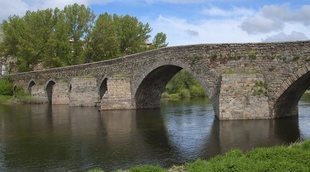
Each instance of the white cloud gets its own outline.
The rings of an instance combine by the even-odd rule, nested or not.
[[[192,23],[184,19],[173,17],[159,16],[156,21],[150,22],[152,28],[154,33],[161,32],[161,31],[167,34],[169,45],[184,45],[189,44],[212,43],[221,43],[244,42],[260,42],[262,37],[254,35],[249,36],[246,32],[242,31],[239,26],[242,20],[234,19],[210,20],[202,20],[198,22]],[[199,33],[199,35],[195,35],[187,34],[189,30]]]
[[[160,15],[155,21],[150,21],[151,26],[153,29],[153,34],[159,32],[163,32],[167,34],[167,39],[170,46],[175,45],[197,44],[206,43],[243,43],[247,42],[278,41],[287,41],[304,40],[310,38],[310,31],[308,27],[300,23],[289,23],[282,27],[281,31],[274,31],[270,33],[249,34],[239,27],[243,23],[243,19],[239,18],[223,18],[219,20],[213,19],[200,20],[194,22],[181,18]],[[270,25],[274,25],[272,23],[268,24],[268,21],[262,21],[261,24],[265,24],[267,30]],[[191,33],[199,33],[197,34],[190,34],[189,30],[190,31],[195,31]],[[256,28],[252,28],[254,33],[255,29]]]
[[[22,15],[28,10],[32,10],[30,11],[41,9],[52,8],[59,7],[57,8],[62,8],[67,5],[75,3],[87,5],[94,4],[103,4],[108,2],[111,0],[0,0],[0,4],[1,8],[0,13],[0,22],[5,19],[12,15]]]
[[[278,20],[274,20],[257,15],[253,17],[245,19],[240,26],[243,30],[250,34],[267,33],[269,32],[282,30],[284,26],[284,23]]]
[[[200,3],[206,1],[204,0],[144,0],[148,3],[153,3],[158,2],[156,3],[160,2],[169,3],[177,4],[181,4],[196,3]]]
[[[304,5],[299,8],[300,9],[293,10],[289,8],[291,7],[287,4],[283,4],[285,5],[267,5],[262,7],[256,14],[245,19],[241,25],[241,28],[245,31],[250,34],[267,33],[275,31],[283,30],[285,26],[285,25],[297,23],[304,24],[302,25],[309,26],[310,24],[310,5]]]
[[[296,41],[305,40],[309,39],[305,34],[300,32],[292,31],[292,32],[288,34],[281,32],[277,34],[270,36],[262,40],[264,42],[275,42],[292,41]]]
[[[231,9],[223,9],[212,5],[207,8],[205,8],[202,10],[202,14],[209,16],[228,17],[236,17],[249,16],[254,14],[255,12],[255,10],[247,8],[239,7],[234,7]]]

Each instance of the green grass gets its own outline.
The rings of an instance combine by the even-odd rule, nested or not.
[[[297,143],[287,146],[278,146],[266,148],[256,148],[251,151],[244,153],[239,150],[232,150],[224,155],[220,155],[213,158],[209,160],[203,160],[199,159],[193,162],[189,163],[179,166],[174,166],[169,169],[165,169],[158,166],[144,165],[131,168],[124,171],[135,172],[162,172],[166,171],[173,172],[184,172],[182,171],[191,172],[249,172],[247,171],[256,172],[310,172],[310,140],[301,143]],[[100,169],[97,168],[94,172],[100,172]]]
[[[4,95],[0,95],[0,104],[5,104],[10,103],[13,99],[13,97],[11,96]]]
[[[36,102],[36,100],[32,97],[28,95],[20,95],[12,96],[0,95],[0,104],[24,104],[35,103],[39,103],[41,102]]]

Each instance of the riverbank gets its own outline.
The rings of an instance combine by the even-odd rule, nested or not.
[[[246,153],[243,153],[239,150],[232,150],[224,155],[220,155],[213,158],[209,160],[197,160],[193,162],[178,166],[174,166],[168,169],[163,168],[159,166],[146,165],[134,167],[127,170],[119,170],[117,171],[132,172],[198,172],[217,172],[221,171],[224,172],[229,171],[233,172],[238,171],[272,171],[276,172],[289,171],[310,171],[310,140],[302,142],[296,143],[286,146],[277,146],[265,148],[256,148]],[[102,172],[102,169],[97,168],[95,169],[88,170],[88,172]]]
[[[15,104],[39,104],[44,103],[44,102],[37,100],[36,100],[32,97],[28,95],[20,95],[14,96],[0,95],[0,104],[10,105]]]

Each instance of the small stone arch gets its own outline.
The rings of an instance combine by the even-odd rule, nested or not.
[[[307,67],[303,67],[294,73],[284,81],[283,81],[276,94],[275,103],[273,109],[274,117],[279,118],[279,117],[294,116],[298,115],[298,103],[300,99],[304,93],[310,86],[310,71]]]
[[[28,84],[28,85],[27,89],[29,94],[31,95],[32,94],[32,90],[33,86],[37,85],[36,84],[34,80],[30,80]]]
[[[108,80],[105,76],[105,79],[104,77],[100,83],[98,93],[99,95],[99,99],[100,101],[108,89],[107,84],[107,80]]]
[[[48,101],[49,104],[52,104],[53,90],[53,88],[56,83],[55,81],[51,79],[52,80],[47,81],[45,88],[46,94]]]

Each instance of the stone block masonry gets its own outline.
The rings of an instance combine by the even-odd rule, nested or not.
[[[27,90],[31,86],[31,95],[46,102],[52,99],[52,104],[68,104],[72,106],[94,106],[99,105],[102,110],[148,108],[158,108],[160,96],[166,84],[176,73],[182,69],[186,70],[190,73],[200,82],[211,101],[216,115],[220,120],[241,119],[256,119],[277,118],[298,115],[297,103],[306,89],[310,87],[310,41],[302,41],[300,42],[266,43],[228,44],[208,44],[168,47],[126,56],[110,60],[72,66],[9,75],[15,84],[21,86]],[[54,84],[47,84],[52,80]]]

